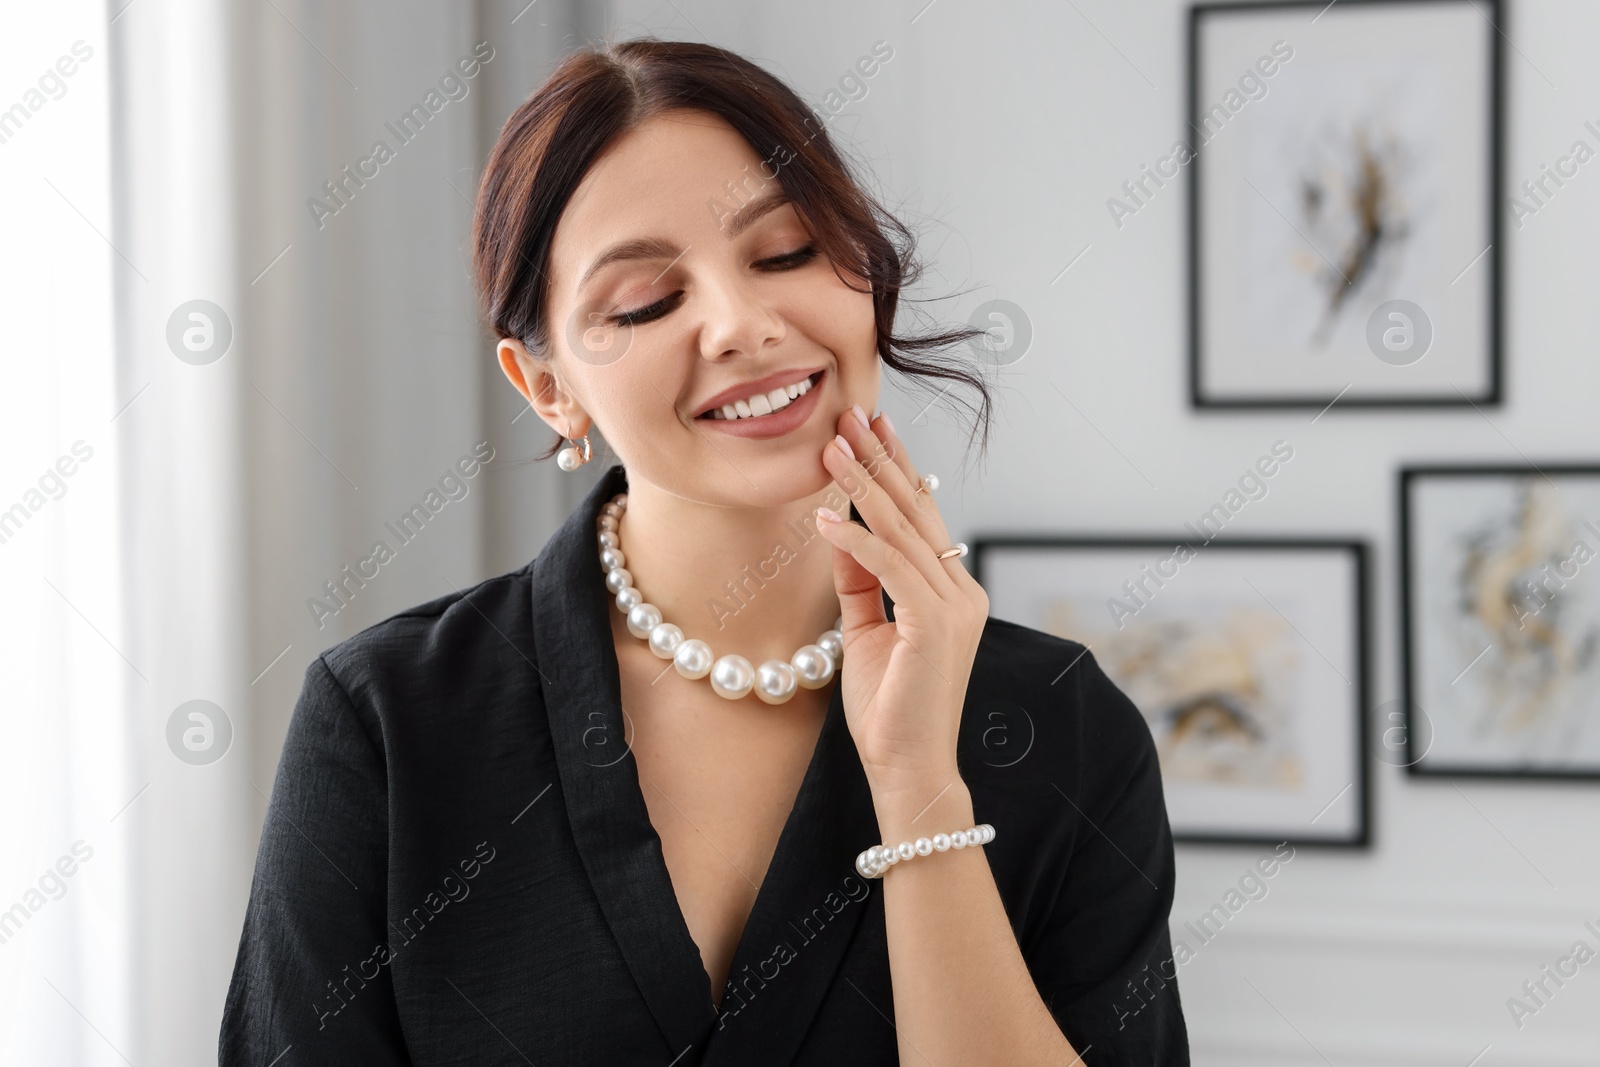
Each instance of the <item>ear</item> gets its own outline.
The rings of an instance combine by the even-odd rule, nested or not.
[[[511,383],[524,397],[543,421],[558,433],[572,440],[580,439],[589,432],[591,420],[575,397],[563,389],[549,361],[535,358],[520,340],[508,337],[501,339],[497,347],[497,356],[503,372]]]

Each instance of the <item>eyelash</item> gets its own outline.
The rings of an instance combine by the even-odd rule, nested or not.
[[[619,313],[610,317],[611,324],[617,327],[628,327],[653,321],[672,310],[681,296],[681,292],[675,292],[645,307]],[[758,261],[758,268],[773,272],[796,269],[815,259],[818,253],[814,245],[808,244],[794,251]]]

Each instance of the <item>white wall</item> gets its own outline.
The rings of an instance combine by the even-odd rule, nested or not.
[[[945,477],[939,498],[958,538],[980,533],[1170,532],[1205,508],[1277,437],[1294,443],[1295,461],[1236,532],[1360,536],[1374,546],[1375,703],[1399,697],[1394,473],[1403,461],[1591,459],[1600,451],[1592,415],[1600,374],[1592,349],[1600,177],[1581,176],[1520,233],[1508,225],[1505,253],[1507,405],[1491,412],[1333,411],[1311,426],[1312,411],[1196,415],[1185,400],[1185,189],[1173,183],[1118,231],[1104,201],[1184,134],[1184,6],[1171,2],[864,3],[829,0],[802,5],[624,0],[610,5],[607,29],[618,38],[643,32],[732,46],[786,78],[812,104],[880,38],[896,55],[831,127],[874,173],[888,202],[926,229],[930,294],[980,286],[943,307],[962,320],[981,300],[1001,296],[1026,308],[1036,332],[1032,351],[1004,375],[1005,403],[984,469],[961,478],[965,428],[944,405],[912,426],[925,401],[889,393],[884,401],[921,466]],[[1504,1002],[1600,921],[1600,786],[1410,780],[1392,767],[1374,766],[1375,847],[1365,854],[1301,852],[1179,976],[1197,1064],[1424,1064],[1484,1066],[1593,1064],[1600,972],[1588,967],[1519,1032]],[[1508,18],[1506,176],[1511,187],[1566,150],[1585,119],[1600,118],[1599,5],[1574,2],[1515,3]],[[1210,908],[1265,849],[1180,846],[1175,926]],[[1087,245],[1082,261],[1051,283]]]

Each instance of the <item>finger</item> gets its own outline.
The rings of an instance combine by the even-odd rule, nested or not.
[[[901,506],[890,495],[890,491],[873,478],[862,464],[841,447],[837,439],[824,448],[824,463],[859,511],[871,532],[906,558],[923,577],[928,586],[943,600],[955,597],[957,590],[936,552]],[[904,477],[889,462],[875,463],[879,473],[892,479]],[[847,412],[841,421],[856,422],[855,417]],[[908,495],[909,491],[902,483],[900,490],[902,495]],[[864,433],[857,422],[858,437]],[[890,588],[890,596],[899,599]]]
[[[930,490],[917,491],[921,486],[921,478],[910,461],[909,454],[886,413],[881,413],[870,423],[874,434],[905,481],[903,490],[910,499],[901,508],[923,534],[936,553],[954,545]],[[958,555],[941,560],[957,586],[971,591],[980,587]]]
[[[893,438],[892,431],[881,416],[870,429],[861,426],[859,417],[843,419],[841,432],[847,435],[863,468],[883,486],[895,503],[935,554],[951,545],[948,530],[929,492],[917,492],[920,481],[902,444]]]
[[[834,547],[847,553],[859,568],[867,573],[874,582],[872,592],[864,592],[853,583],[856,577],[848,566],[835,566],[836,590],[842,598],[876,595],[879,586],[888,593],[897,606],[897,625],[902,623],[898,605],[915,605],[934,612],[942,603],[921,572],[903,553],[866,528],[824,508],[818,508],[817,527]],[[877,600],[879,617],[883,617],[881,594]],[[857,600],[854,606],[858,612],[867,609]]]
[[[860,626],[872,626],[887,621],[882,585],[876,576],[868,570],[846,550],[832,543],[830,539],[835,587],[840,604],[841,632],[848,635]],[[825,527],[835,524],[819,517],[818,526],[825,532]],[[849,522],[848,515],[839,517],[841,522]]]
[[[917,471],[893,426],[886,411],[880,413],[871,420],[872,429],[883,443],[890,456],[892,461],[901,472],[914,493],[921,484],[921,476]],[[923,493],[917,496],[925,496],[930,494]]]

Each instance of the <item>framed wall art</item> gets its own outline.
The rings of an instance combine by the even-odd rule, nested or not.
[[[1189,27],[1190,401],[1199,408],[1491,405],[1501,400],[1501,6],[1494,0],[1309,0],[1258,4],[1203,4],[1192,8]]]
[[[1412,773],[1463,776],[1600,779],[1600,466],[1411,466],[1400,473],[1401,599],[1404,645],[1407,764]]]
[[[1367,646],[1366,552],[1359,542],[1308,540],[1198,540],[1131,538],[985,538],[975,542],[974,572],[990,597],[991,614],[1081,643],[1144,715],[1158,749],[1172,832],[1178,841],[1363,846],[1368,843],[1369,799],[1366,764]]]

